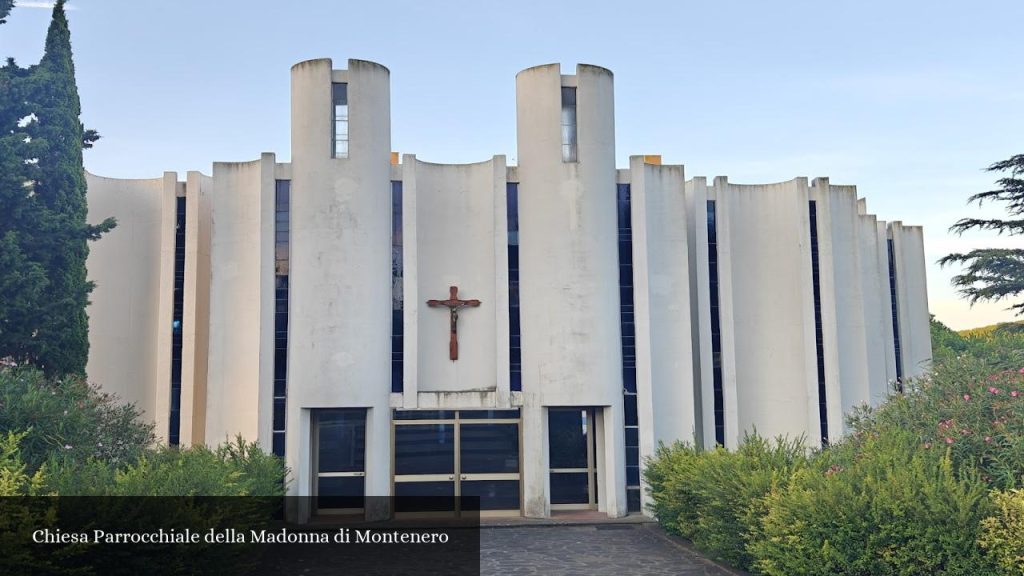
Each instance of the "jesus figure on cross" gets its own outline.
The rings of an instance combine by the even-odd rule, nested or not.
[[[426,303],[431,307],[447,307],[450,312],[450,337],[449,354],[450,360],[454,361],[458,359],[458,344],[457,333],[458,309],[466,307],[478,307],[481,302],[475,299],[469,300],[460,300],[458,297],[458,286],[450,286],[449,291],[449,298],[446,300],[428,300]]]

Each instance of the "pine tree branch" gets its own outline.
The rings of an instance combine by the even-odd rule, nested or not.
[[[966,231],[972,229],[989,230],[993,230],[997,231],[1001,234],[1006,233],[1010,235],[1015,235],[1024,233],[1024,219],[1019,220],[986,219],[968,218],[963,218],[949,228],[949,232],[961,235]]]

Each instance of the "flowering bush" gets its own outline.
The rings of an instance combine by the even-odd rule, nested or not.
[[[992,487],[1005,489],[1020,487],[1024,481],[1024,373],[1019,369],[992,372],[984,363],[972,358],[951,359],[935,368],[931,376],[907,383],[904,396],[896,395],[875,411],[861,410],[849,420],[856,434],[873,430],[903,429],[913,432],[922,450],[949,450],[955,468],[969,467],[979,471],[983,480]]]
[[[153,441],[152,426],[142,423],[140,411],[133,405],[120,403],[111,395],[102,393],[79,377],[48,379],[38,370],[30,367],[0,366],[0,431],[25,431],[20,445],[22,458],[32,472],[56,454],[61,462],[72,465],[94,458],[116,465],[135,462]]]

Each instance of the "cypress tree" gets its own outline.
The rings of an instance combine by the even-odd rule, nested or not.
[[[113,227],[113,220],[109,219],[99,226],[87,225],[86,187],[82,151],[98,138],[95,132],[85,130],[79,120],[80,105],[75,78],[69,30],[63,0],[58,0],[55,5],[42,60],[27,76],[26,98],[32,118],[23,128],[28,137],[27,188],[32,199],[33,223],[38,231],[31,246],[20,244],[27,258],[39,263],[44,269],[47,281],[41,292],[41,300],[35,319],[27,328],[31,330],[30,360],[50,374],[84,374],[88,355],[88,320],[85,309],[92,286],[86,275],[87,242]]]
[[[43,292],[48,283],[44,269],[33,253],[36,237],[39,232],[39,213],[36,199],[26,184],[35,165],[29,162],[29,146],[25,123],[32,113],[28,99],[30,70],[20,67],[10,58],[0,69],[0,304],[0,357],[12,357],[18,360],[30,360],[38,355],[38,341],[35,337]],[[0,23],[3,23],[13,5],[13,0],[0,0]]]

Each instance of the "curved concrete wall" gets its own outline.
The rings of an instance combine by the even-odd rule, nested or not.
[[[209,350],[206,389],[206,444],[216,445],[239,434],[251,441],[258,441],[265,450],[270,451],[271,429],[273,346],[273,312],[274,156],[266,154],[259,160],[242,163],[215,163],[213,167],[213,190],[210,205]]]
[[[331,60],[311,60],[292,67],[292,154],[290,276],[287,445],[288,464],[297,476],[291,491],[302,496],[311,490],[309,409],[321,407],[368,407],[366,454],[366,494],[387,495],[390,489],[389,424],[391,329],[391,240],[389,71],[380,64],[349,59],[347,70],[332,70]],[[349,135],[349,158],[332,158],[332,82],[348,83]]]
[[[920,226],[905,226],[900,222],[891,222],[889,226],[889,236],[893,238],[896,268],[899,322],[900,327],[904,378],[913,378],[924,374],[930,365],[932,354],[930,335],[930,318],[927,299],[923,231]]]
[[[186,201],[186,224],[183,314],[182,371],[180,445],[201,444],[205,443],[208,361],[209,338],[210,270],[210,246],[212,217],[211,208],[213,181],[211,177],[193,171],[188,173],[185,190]]]
[[[721,323],[723,354],[723,390],[725,402],[726,447],[738,446],[744,431],[756,430],[763,436],[787,435],[793,437],[804,435],[812,445],[819,436],[817,367],[808,209],[809,192],[806,179],[799,178],[783,183],[764,185],[736,185],[719,176],[709,194],[716,202],[719,260]]]
[[[858,234],[861,267],[861,284],[864,297],[866,349],[868,360],[868,403],[873,406],[879,404],[889,393],[888,363],[893,355],[891,320],[888,309],[888,278],[878,266],[884,247],[879,245],[877,232],[878,226],[877,217],[866,213],[866,204],[862,199],[859,203]]]
[[[497,392],[500,377],[504,385],[503,397],[508,398],[508,380],[507,339],[500,355],[497,343],[499,318],[508,316],[505,207],[506,169],[503,157],[475,164],[447,165],[426,163],[406,154],[403,165],[403,199],[415,209],[403,212],[406,247],[415,247],[404,260],[405,284],[405,305],[408,334],[406,346],[415,346],[415,380],[406,382],[406,393]],[[464,309],[459,313],[458,328],[459,360],[449,360],[449,313],[447,308],[430,308],[424,303],[430,299],[448,299],[448,286],[458,286],[460,299],[481,299],[481,307]],[[503,359],[503,369],[498,369],[499,354]],[[478,401],[477,406],[488,407],[484,401]],[[468,398],[460,397],[465,408]],[[509,331],[506,323],[502,333]]]
[[[161,258],[162,243],[166,240],[163,232],[164,196],[170,194],[173,220],[174,185],[166,189],[166,178],[131,180],[106,178],[87,173],[88,222],[96,225],[108,217],[117,218],[117,227],[91,245],[87,263],[88,279],[96,284],[88,306],[90,351],[87,369],[89,380],[122,400],[136,404],[148,421],[155,422],[158,357],[162,354],[170,355],[170,346],[159,346],[161,331],[171,332],[171,315],[160,316]]]
[[[688,351],[692,349],[688,233],[687,226],[679,224],[688,222],[683,166],[666,166],[646,164],[642,155],[631,157],[631,201],[638,416],[639,424],[640,462],[654,457],[657,444],[694,440],[697,430],[692,358]],[[650,497],[644,489],[643,502],[650,503]]]
[[[839,440],[845,430],[844,414],[848,414],[855,406],[869,402],[870,396],[868,379],[869,361],[867,351],[866,317],[861,278],[860,243],[858,235],[858,202],[855,187],[830,185],[827,178],[817,178],[810,193],[816,201],[819,245],[819,257],[823,328],[825,339],[826,382],[829,437],[831,441]]]

